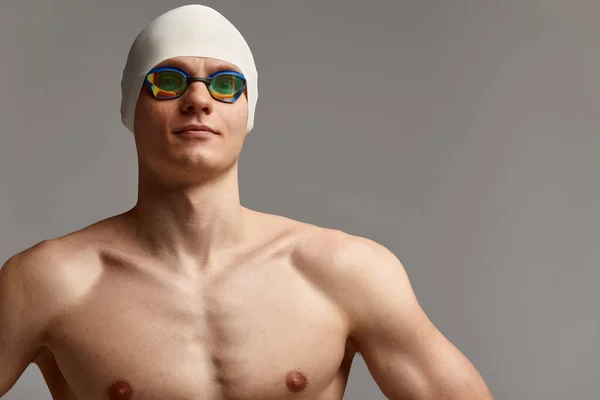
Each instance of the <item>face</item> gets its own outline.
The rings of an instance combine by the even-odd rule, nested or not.
[[[211,97],[207,85],[202,82],[192,82],[183,95],[175,99],[161,100],[154,98],[146,86],[142,88],[136,107],[134,123],[134,133],[141,173],[143,169],[160,180],[189,182],[205,179],[222,173],[236,166],[245,139],[248,114],[248,106],[246,92],[233,103],[222,102]],[[177,57],[162,62],[155,67],[174,67],[194,77],[207,77],[216,72],[223,71],[241,72],[236,66],[217,59],[194,57]],[[182,129],[190,125],[204,125],[215,132],[211,134],[193,132],[179,133]]]

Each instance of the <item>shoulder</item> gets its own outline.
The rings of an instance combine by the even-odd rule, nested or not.
[[[392,275],[395,279],[406,278],[405,271],[398,257],[386,246],[372,239],[362,236],[352,234],[339,229],[323,227],[279,216],[268,216],[277,223],[261,225],[277,226],[278,235],[285,243],[290,245],[290,256],[292,264],[307,278],[317,285],[329,291],[341,292],[339,286],[354,288],[358,285],[364,285],[377,279]]]
[[[9,279],[13,282],[18,282],[21,284],[30,286],[35,285],[47,286],[56,280],[62,278],[63,265],[62,261],[66,252],[63,244],[60,239],[49,239],[40,242],[14,255],[7,260],[0,271],[4,281]]]
[[[383,271],[387,265],[393,268],[401,268],[400,261],[392,251],[381,243],[369,238],[349,233],[339,229],[324,227],[278,215],[259,213],[254,213],[260,216],[255,225],[260,226],[260,231],[268,231],[274,236],[289,245],[291,260],[296,267],[309,274],[349,274],[354,275],[358,273]]]
[[[4,264],[0,270],[0,292],[3,298],[20,299],[25,300],[38,313],[45,313],[51,316],[70,305],[81,288],[81,283],[89,278],[89,271],[84,271],[78,261],[79,251],[65,238],[44,240],[10,257]]]
[[[116,241],[119,226],[115,223],[115,218],[100,221],[76,231],[71,232],[59,237],[44,240],[14,255],[8,259],[0,270],[5,275],[9,274],[15,279],[21,279],[32,284],[47,285],[65,285],[84,276],[94,276],[94,267],[97,263],[101,247]]]
[[[17,280],[21,283],[35,284],[53,280],[57,274],[57,267],[61,265],[60,260],[62,251],[62,247],[59,240],[55,239],[50,239],[37,243],[37,244],[14,255],[8,259],[0,271],[5,280],[9,275],[12,280]]]
[[[398,289],[403,291],[410,290],[410,284],[403,266],[397,256],[384,245],[369,238],[355,235],[339,230],[314,227],[306,231],[292,255],[293,263],[311,282],[317,286],[342,308],[350,314],[367,312],[367,306],[373,302],[385,288],[385,292],[394,292]]]
[[[371,271],[379,265],[390,264],[399,264],[399,260],[393,252],[384,245],[369,238],[348,233],[341,230],[312,226],[306,229],[299,242],[294,254],[299,263],[307,267],[325,268],[336,273],[349,273],[354,274]]]

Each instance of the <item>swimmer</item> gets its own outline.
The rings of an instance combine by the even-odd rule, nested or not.
[[[386,398],[397,400],[488,400],[492,398],[480,374],[461,352],[437,330],[420,307],[402,264],[390,250],[369,239],[245,208],[240,202],[238,183],[238,160],[244,141],[253,128],[258,94],[258,76],[252,53],[242,35],[224,16],[208,6],[190,5],[171,10],[151,22],[133,41],[122,75],[121,119],[135,141],[139,168],[138,197],[134,208],[61,237],[45,240],[11,257],[0,271],[0,397],[10,390],[30,363],[38,366],[54,400],[255,400],[278,399],[342,400],[354,355],[361,354]]]

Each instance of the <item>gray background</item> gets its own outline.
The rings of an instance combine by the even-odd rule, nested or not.
[[[218,9],[241,30],[253,50],[259,72],[259,96],[255,128],[245,143],[240,165],[241,202],[248,207],[346,231],[376,240],[393,250],[406,267],[420,302],[437,327],[467,355],[484,377],[496,399],[598,399],[599,329],[600,190],[598,184],[600,140],[600,3],[596,0],[458,0],[346,1],[216,0],[203,2]],[[41,240],[70,232],[131,207],[135,202],[137,172],[133,138],[119,122],[120,76],[131,41],[149,20],[185,1],[108,0],[2,0],[0,11],[0,135],[0,256],[2,260]],[[345,400],[383,399],[360,357],[355,360]],[[30,367],[5,400],[50,398],[36,367]]]

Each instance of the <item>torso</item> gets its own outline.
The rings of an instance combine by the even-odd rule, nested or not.
[[[310,272],[306,273],[307,266],[297,264],[290,255],[301,250],[302,235],[307,235],[319,228],[274,216],[262,215],[262,225],[270,234],[241,253],[233,255],[217,267],[206,272],[184,273],[141,257],[107,232],[108,226],[70,237],[71,243],[77,244],[81,254],[75,280],[77,289],[70,304],[50,326],[45,349],[36,360],[55,400],[282,400],[291,399],[338,400],[342,398],[354,352],[349,339],[349,320]]]

